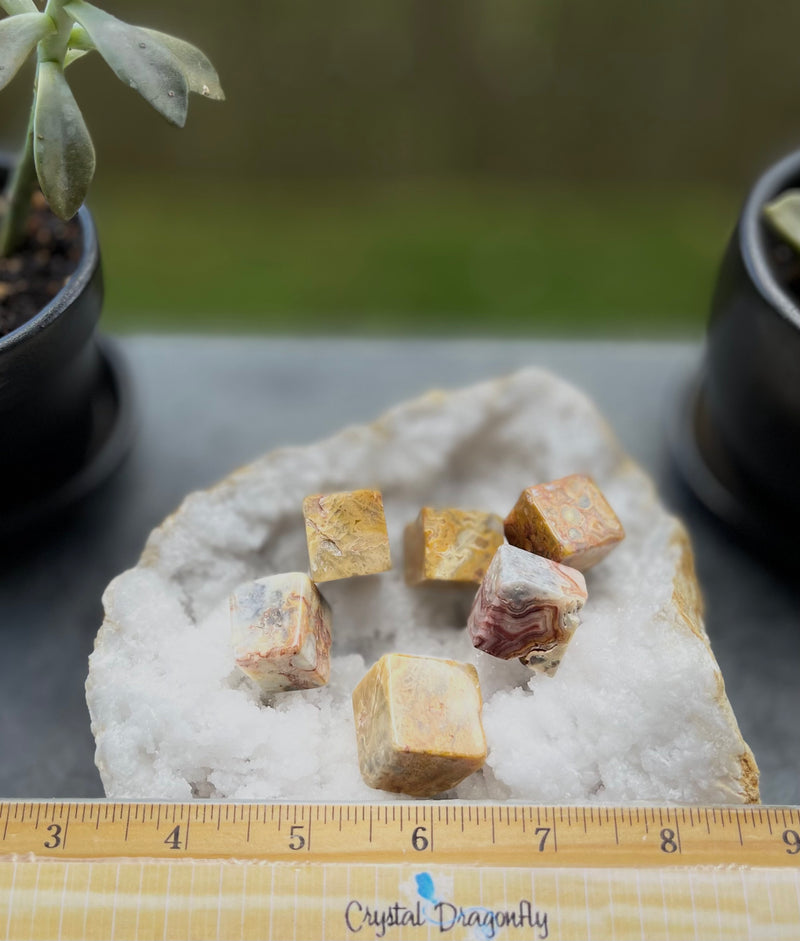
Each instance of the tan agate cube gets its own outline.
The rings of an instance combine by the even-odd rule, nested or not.
[[[355,576],[379,573],[391,568],[390,549],[381,491],[364,489],[355,491],[313,495],[305,498],[303,504],[311,577],[318,583]]]
[[[522,492],[515,506],[505,521],[505,534],[510,544],[541,556],[583,571],[598,563],[625,535],[623,527],[602,493],[590,476],[576,474],[528,488]]]
[[[404,529],[405,581],[410,586],[433,584],[480,584],[497,549],[504,542],[503,521],[499,516],[486,512],[455,509],[437,509],[423,506],[416,520]]]
[[[385,655],[367,672],[352,694],[361,775],[370,787],[417,797],[431,797],[453,787],[483,766],[488,751],[480,716],[482,701],[477,672],[472,665],[449,660],[392,653]]]
[[[263,578],[239,586],[230,597],[231,638],[237,667],[257,683],[263,693],[270,693],[314,688],[327,684],[330,671],[331,623],[331,609],[305,573],[286,573]]]

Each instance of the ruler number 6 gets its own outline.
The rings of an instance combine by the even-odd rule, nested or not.
[[[800,835],[796,830],[788,829],[783,832],[782,837],[783,842],[788,846],[786,853],[793,855],[800,853]]]
[[[423,826],[418,826],[413,831],[411,840],[414,850],[420,852],[426,850],[429,845],[429,840],[426,835],[427,828]]]
[[[294,851],[301,850],[306,844],[305,836],[299,832],[303,829],[303,825],[292,825],[290,829],[290,837],[289,848]]]

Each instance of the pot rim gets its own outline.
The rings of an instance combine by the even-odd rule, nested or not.
[[[99,247],[95,225],[89,209],[84,204],[78,211],[77,218],[81,234],[81,253],[77,266],[58,293],[30,319],[0,339],[0,354],[25,342],[29,337],[42,331],[59,319],[86,287],[99,263]]]
[[[767,303],[794,326],[800,329],[800,307],[777,281],[767,258],[765,233],[762,209],[765,204],[787,188],[793,178],[800,184],[800,150],[796,150],[772,165],[757,179],[746,200],[740,217],[738,239],[742,260],[754,286]]]

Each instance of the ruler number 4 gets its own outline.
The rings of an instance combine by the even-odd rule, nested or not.
[[[176,825],[170,832],[163,842],[174,850],[178,850],[182,849],[182,845],[180,831],[180,825]]]

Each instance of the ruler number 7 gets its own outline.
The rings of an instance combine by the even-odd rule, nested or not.
[[[544,852],[546,842],[551,831],[551,827],[537,827],[535,830],[535,836],[539,836],[541,834],[538,845],[538,852]]]

